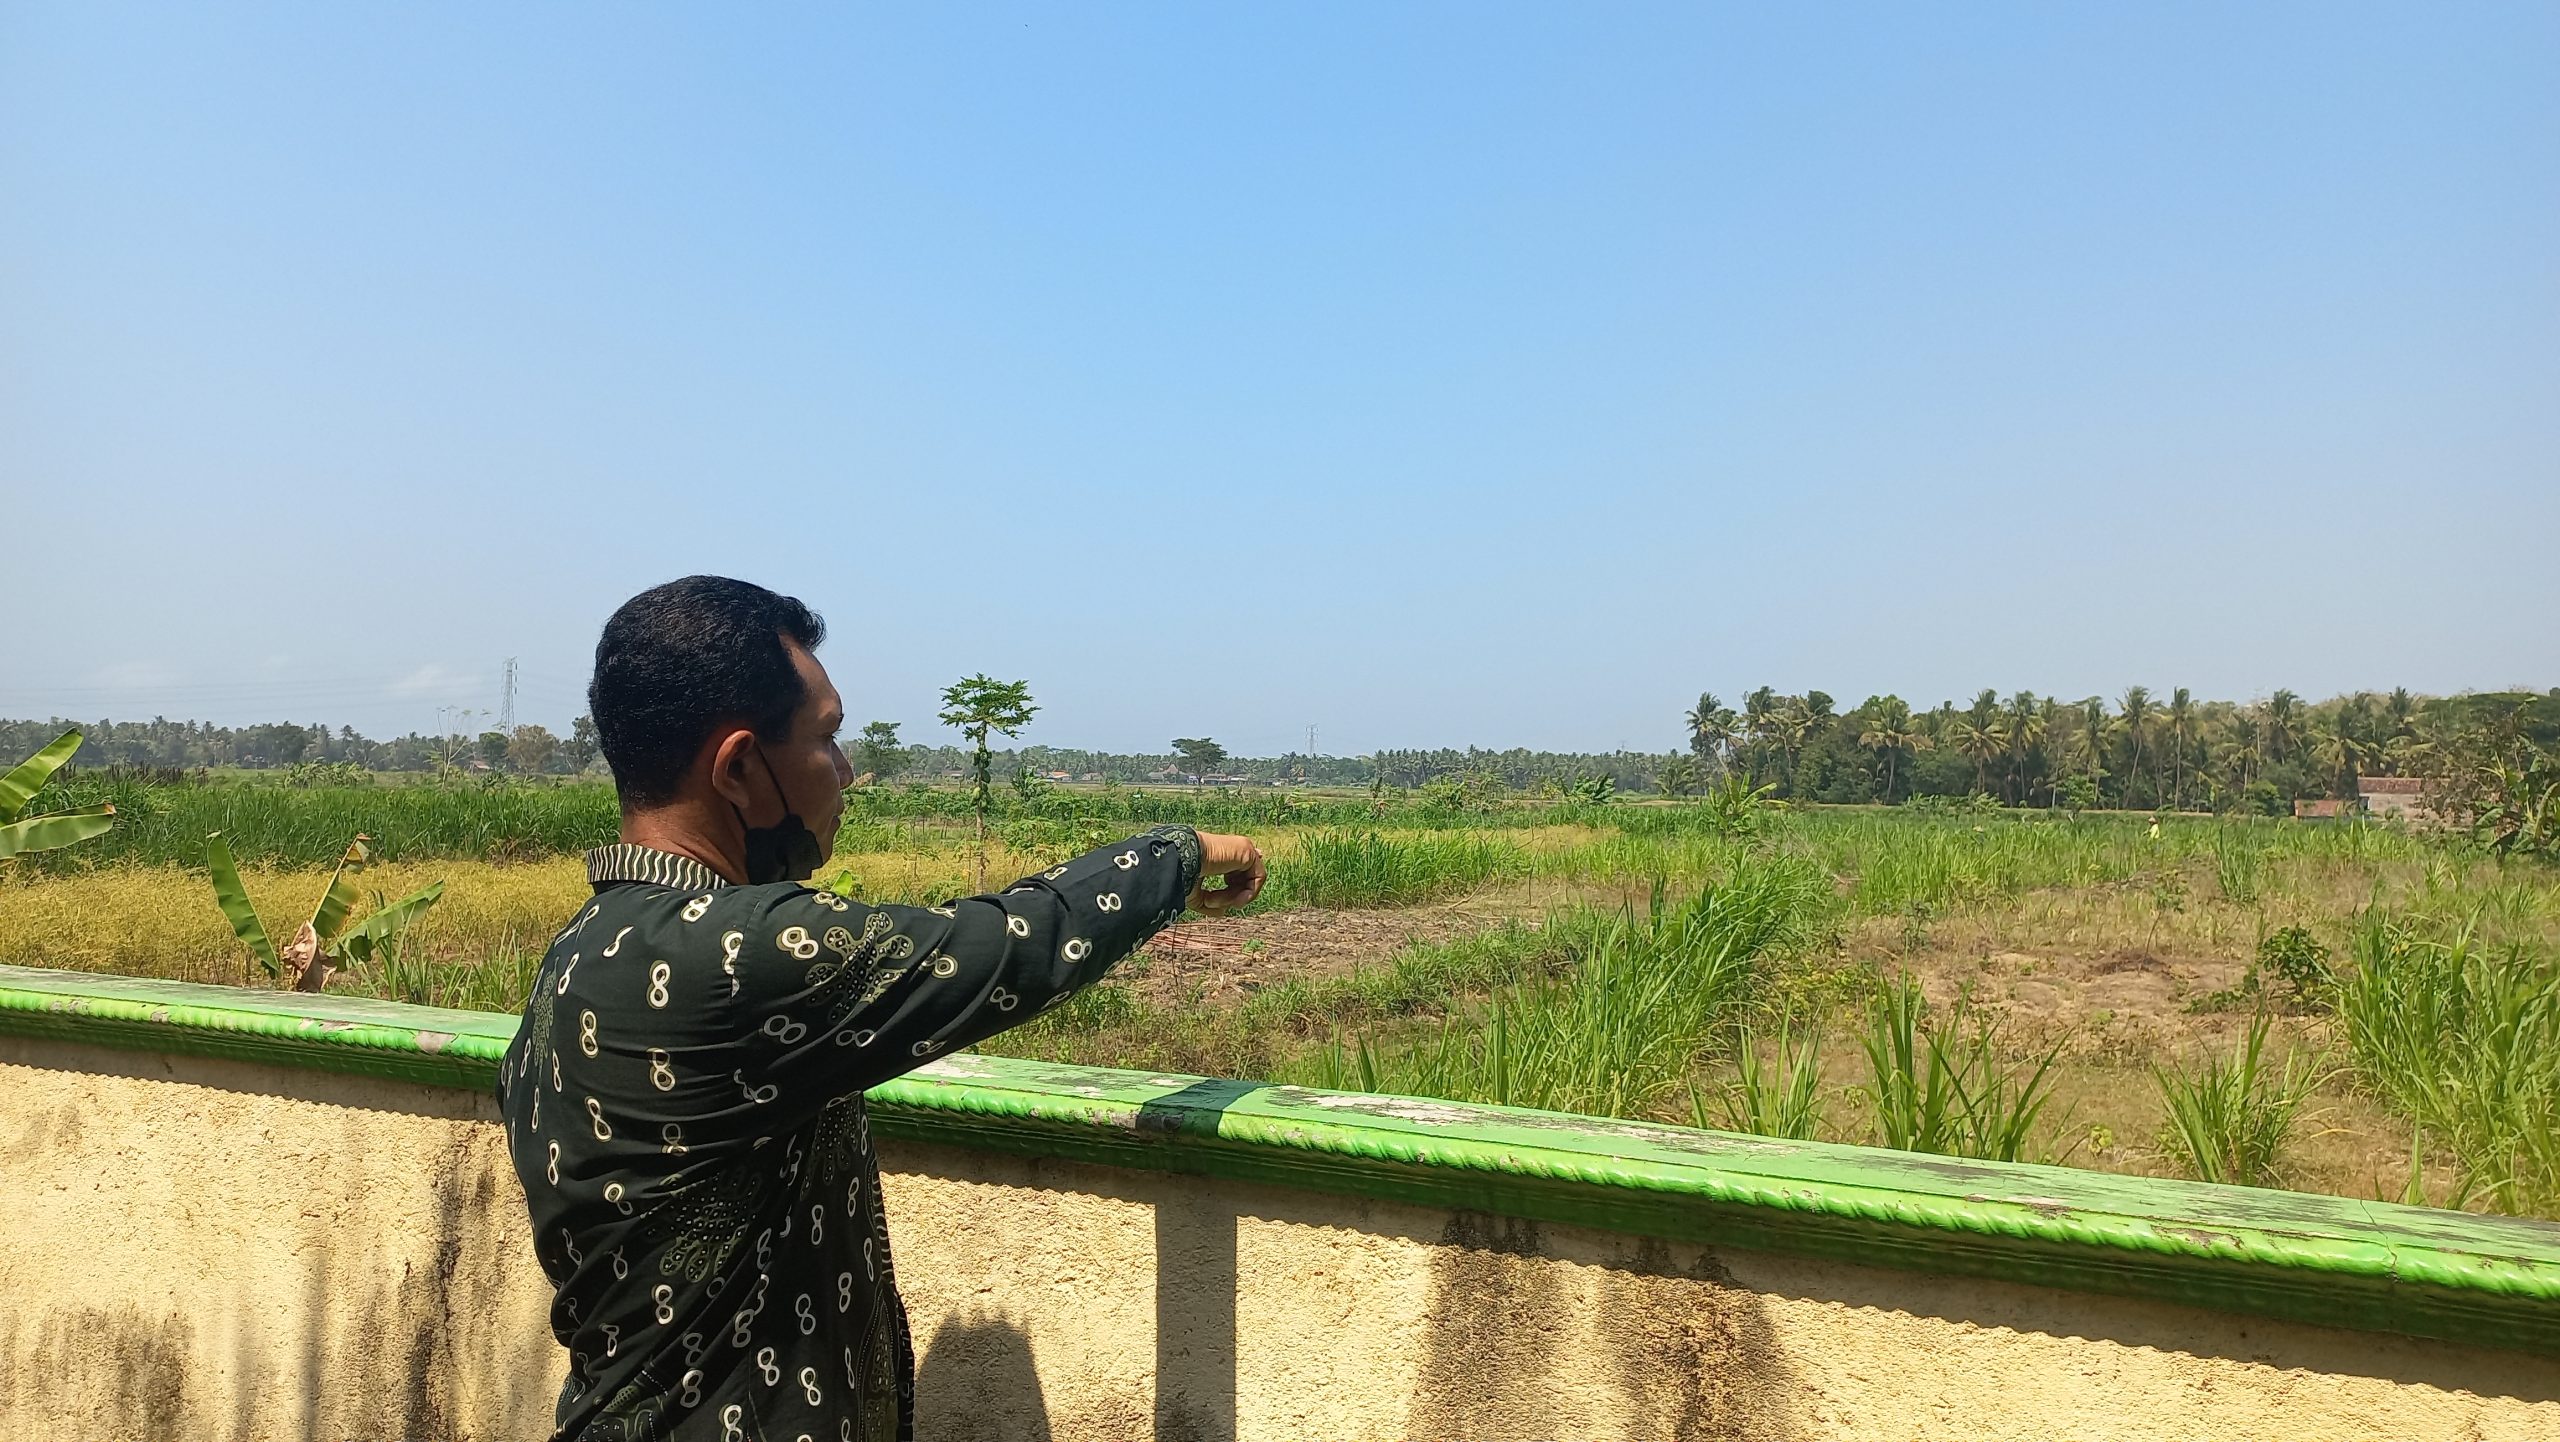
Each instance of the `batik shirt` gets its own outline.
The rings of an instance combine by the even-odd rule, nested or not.
[[[557,1439],[707,1442],[907,1442],[912,1426],[912,1351],[892,1269],[862,1090],[1021,1022],[1093,981],[1178,915],[1201,872],[1200,841],[1189,827],[1160,827],[990,894],[936,907],[868,906],[794,883],[732,887],[699,862],[631,844],[599,849],[587,859],[595,896],[549,946],[496,1086],[513,1162],[524,1185],[537,1257],[556,1290],[551,1325],[571,1357],[556,1407]]]

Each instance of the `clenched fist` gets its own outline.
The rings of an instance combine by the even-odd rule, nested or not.
[[[1266,869],[1263,853],[1246,837],[1203,832],[1196,833],[1203,849],[1202,887],[1195,888],[1188,902],[1192,909],[1207,914],[1221,914],[1242,908],[1257,897],[1265,881]],[[1205,884],[1210,877],[1224,877],[1224,889],[1206,889]]]

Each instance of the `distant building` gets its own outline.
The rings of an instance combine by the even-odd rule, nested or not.
[[[2336,799],[2321,799],[2317,800],[2296,800],[2293,804],[2293,813],[2296,820],[2338,820],[2349,814],[2349,807],[2354,803]]]
[[[2358,797],[2368,814],[2385,817],[2400,817],[2415,821],[2429,819],[2430,813],[2425,800],[2423,783],[2419,778],[2358,776]]]

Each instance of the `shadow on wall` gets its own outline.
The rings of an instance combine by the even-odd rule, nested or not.
[[[1609,1386],[1622,1407],[1624,1437],[1685,1442],[1795,1442],[1799,1435],[1789,1404],[1797,1383],[1768,1317],[1766,1299],[1736,1284],[1712,1251],[1700,1249],[1686,1266],[1659,1239],[1635,1239],[1630,1249],[1608,1257],[1561,1257],[1537,1223],[1474,1213],[1452,1214],[1432,1256],[1428,1341],[1408,1414],[1407,1432],[1414,1437],[1462,1437],[1497,1442],[1548,1437],[1557,1393],[1573,1385],[1567,1367]],[[1595,1295],[1575,1295],[1565,1261],[1594,1264]]]
[[[1052,1442],[1048,1408],[1026,1332],[998,1313],[978,1313],[942,1323],[925,1349],[917,1368],[916,1393],[919,1435],[945,1442]]]
[[[64,1046],[41,1058],[49,1069],[213,1087],[280,1103],[322,1103],[327,1111],[299,1111],[327,1134],[296,1139],[314,1153],[359,1159],[384,1146],[386,1118],[455,1123],[436,1141],[406,1198],[323,1186],[295,1193],[289,1175],[242,1173],[235,1187],[213,1167],[193,1191],[193,1211],[155,1244],[148,1219],[120,1241],[165,1247],[167,1276],[151,1280],[152,1300],[0,1311],[0,1424],[44,1418],[47,1436],[66,1414],[81,1418],[80,1436],[283,1442],[386,1436],[436,1442],[468,1436],[546,1434],[562,1359],[538,1311],[519,1308],[521,1268],[537,1277],[502,1136],[483,1123],[468,1096],[414,1095],[406,1085],[198,1058],[167,1058]],[[269,1258],[251,1275],[206,1273],[185,1254],[187,1225],[225,1225],[224,1218]],[[377,1246],[379,1229],[396,1218],[408,1245]]]
[[[1615,1394],[1628,1439],[1795,1441],[1790,1401],[1796,1383],[1759,1295],[1735,1283],[1711,1251],[1692,1248],[1686,1265],[1660,1240],[1631,1239],[1596,1256],[1551,1246],[1537,1224],[1463,1211],[1450,1215],[1437,1237],[1386,1224],[1377,1229],[1432,1242],[1427,1340],[1408,1408],[1406,1434],[1417,1438],[1546,1439],[1554,1434],[1558,1391],[1593,1381]],[[1340,1223],[1340,1202],[1263,1192],[1248,1210],[1220,1199],[1247,1195],[1227,1186],[1181,1186],[1156,1191],[1156,1396],[1154,1442],[1232,1442],[1238,1434],[1238,1224],[1244,1215],[1320,1226]],[[1139,1127],[1172,1130],[1196,1107],[1222,1108],[1260,1085],[1212,1079],[1140,1108]],[[1573,1294],[1560,1261],[1591,1264],[1596,1294]]]

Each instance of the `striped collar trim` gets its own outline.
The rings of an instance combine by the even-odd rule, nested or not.
[[[631,843],[620,843],[590,850],[586,854],[587,873],[592,886],[623,882],[638,882],[691,891],[711,891],[727,887],[731,884],[708,866],[694,859]]]

